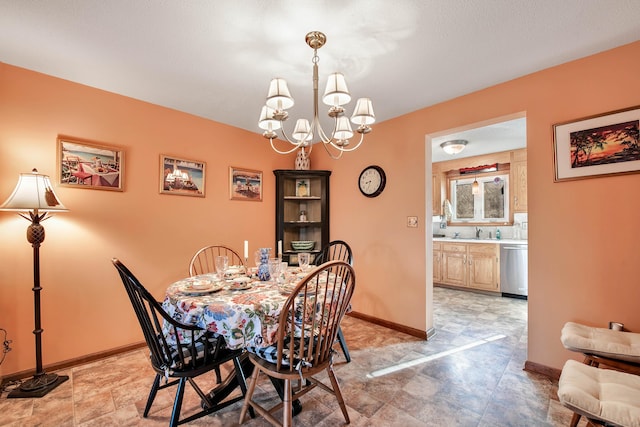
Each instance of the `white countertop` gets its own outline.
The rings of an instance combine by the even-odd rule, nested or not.
[[[482,243],[505,244],[517,244],[528,245],[528,241],[520,239],[498,239],[492,238],[493,239],[488,239],[462,238],[439,237],[434,237],[432,241],[443,242],[450,242],[457,243],[455,242],[466,243]]]

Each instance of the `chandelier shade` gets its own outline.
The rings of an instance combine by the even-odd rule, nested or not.
[[[294,101],[290,94],[286,81],[281,78],[273,78],[270,84],[266,104],[269,107],[275,110],[285,110],[290,108],[294,105]]]
[[[262,108],[259,120],[259,127],[267,131],[272,131],[277,130],[281,128],[281,124],[282,122],[273,118],[275,111],[274,109],[269,107],[265,105]]]
[[[334,134],[336,139],[339,141],[344,141],[349,139],[353,136],[353,132],[349,121],[345,116],[340,116],[337,121],[336,130]]]
[[[373,104],[369,98],[360,98],[357,102],[351,120],[355,124],[362,126],[367,126],[375,122],[375,115],[373,109]]]
[[[349,93],[343,73],[334,73],[329,76],[323,98],[323,102],[327,105],[332,106],[336,105],[337,106],[345,105],[351,101],[351,96]]]
[[[275,78],[271,80],[265,103],[261,111],[258,123],[259,128],[264,130],[263,136],[269,140],[273,150],[281,154],[288,154],[298,149],[304,152],[307,148],[306,156],[311,151],[315,142],[320,142],[330,156],[335,159],[340,158],[344,152],[352,151],[358,148],[364,140],[364,135],[371,131],[371,126],[376,120],[372,101],[368,98],[361,98],[357,100],[356,105],[351,117],[351,122],[357,126],[355,132],[360,134],[359,141],[351,147],[349,140],[354,136],[354,132],[345,113],[344,105],[349,104],[352,98],[347,86],[344,74],[337,72],[329,75],[324,93],[321,98],[323,103],[329,106],[328,115],[333,121],[332,132],[328,133],[323,130],[318,114],[319,109],[318,104],[319,99],[318,88],[318,66],[319,58],[316,51],[326,43],[326,37],[322,32],[312,31],[307,34],[305,38],[306,44],[314,50],[314,55],[312,59],[313,69],[313,116],[311,120],[303,119],[298,119],[290,137],[286,134],[283,123],[290,116],[286,110],[294,106],[295,102],[289,91],[287,83],[283,78]],[[275,130],[279,130],[283,140],[291,144],[287,148],[277,149],[275,140],[278,136]]]
[[[460,139],[458,140],[452,140],[446,141],[440,144],[440,146],[446,154],[453,155],[458,154],[463,151],[469,141]]]
[[[292,135],[295,140],[303,144],[306,141],[310,141],[313,136],[309,122],[305,119],[298,119]]]

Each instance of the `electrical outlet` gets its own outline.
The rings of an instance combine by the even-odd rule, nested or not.
[[[407,227],[412,228],[417,228],[418,224],[418,217],[416,216],[408,216],[407,219]]]

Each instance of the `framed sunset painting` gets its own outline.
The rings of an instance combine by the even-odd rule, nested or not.
[[[639,144],[640,106],[611,112],[578,120],[554,125],[554,148],[555,182],[561,181],[640,172],[640,148]]]

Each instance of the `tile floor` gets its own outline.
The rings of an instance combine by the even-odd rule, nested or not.
[[[435,287],[434,292],[434,321],[437,333],[431,340],[425,341],[350,317],[344,318],[343,327],[352,355],[352,362],[348,364],[340,356],[335,366],[353,426],[479,426],[568,426],[572,413],[559,403],[556,396],[557,382],[523,371],[527,342],[527,301]],[[149,417],[144,419],[141,415],[154,374],[149,366],[145,349],[141,349],[59,372],[71,376],[69,380],[41,399],[6,399],[6,392],[0,398],[0,426],[167,426],[175,387],[159,392]],[[335,426],[345,424],[336,402],[322,390],[316,389],[302,399],[304,411],[294,418],[294,424],[304,426]],[[193,422],[188,425],[237,426],[240,403]],[[197,397],[188,386],[182,414],[188,414],[200,405]],[[266,399],[275,393],[269,382],[264,381],[256,393]],[[244,425],[251,427],[268,425],[262,418],[247,421]]]

